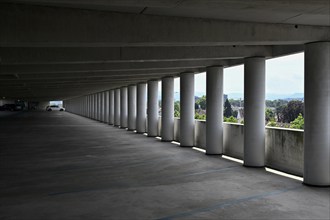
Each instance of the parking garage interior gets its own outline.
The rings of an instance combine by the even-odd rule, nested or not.
[[[0,91],[1,103],[23,106],[20,110],[0,111],[0,219],[330,219],[330,74],[330,4],[329,0],[309,1],[210,0],[196,1],[172,0],[137,1],[33,0],[0,1]],[[301,52],[305,53],[304,77],[305,129],[301,131],[265,128],[265,60]],[[244,91],[245,113],[244,125],[223,124],[223,69],[244,64]],[[206,71],[207,119],[194,120],[194,75]],[[180,78],[181,118],[174,118],[174,80]],[[45,111],[51,100],[63,100],[63,111]],[[159,117],[159,96],[161,96],[162,113]]]

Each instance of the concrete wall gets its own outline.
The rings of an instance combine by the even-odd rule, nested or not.
[[[180,142],[180,118],[174,118],[174,139],[175,141]]]
[[[195,146],[200,148],[205,149],[206,147],[206,121],[204,120],[195,120],[195,133],[194,142]]]
[[[300,176],[304,175],[303,174],[303,138],[304,134],[303,130],[290,129],[274,128],[266,127],[266,166],[293,174]]]
[[[285,172],[296,175],[301,176],[303,175],[303,130],[266,127],[265,148],[266,162],[266,166]],[[244,125],[236,123],[227,123],[223,122],[224,140],[224,154],[233,157],[243,160],[244,144]],[[205,150],[206,142],[206,120],[195,120],[195,128],[194,145]],[[174,118],[174,140],[180,143],[180,118]],[[159,117],[158,130],[158,135],[161,136],[161,117]]]
[[[224,145],[224,149],[223,150],[224,154],[233,157],[238,158],[243,160],[244,144],[244,127],[242,124],[232,123],[223,123],[223,127]]]
[[[274,128],[272,127],[266,127],[266,132],[265,143],[266,147],[265,151],[266,159],[266,166],[285,172],[300,176],[303,174],[303,130]],[[224,139],[224,154],[233,157],[238,158],[243,160],[244,144],[244,125],[233,123],[223,123]],[[195,130],[194,145],[205,150],[206,136],[206,124],[205,120],[195,120]],[[175,140],[179,142],[180,136],[180,119],[175,117],[174,132]]]

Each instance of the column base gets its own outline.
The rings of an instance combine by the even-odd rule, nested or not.
[[[156,135],[149,135],[148,133],[147,137],[159,137]]]
[[[224,154],[220,153],[205,153],[205,155],[210,156],[221,156]]]
[[[265,165],[259,166],[249,165],[243,164],[244,167],[251,168],[265,168],[266,166]]]
[[[137,134],[143,134],[147,132],[140,132],[136,131]]]
[[[118,128],[122,129],[126,129],[128,127],[123,127],[121,126]]]
[[[163,142],[172,142],[174,140],[160,140]]]
[[[312,187],[325,188],[329,188],[330,186],[330,185],[321,185],[311,184],[304,182],[302,182],[302,184],[308,186]]]
[[[180,147],[187,148],[191,148],[195,146],[193,146],[181,145],[180,143]]]
[[[137,129],[126,129],[129,131],[135,131]]]

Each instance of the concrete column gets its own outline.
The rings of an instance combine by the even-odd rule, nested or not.
[[[91,118],[92,109],[91,108],[91,95],[88,95],[88,106],[89,110],[88,117]]]
[[[90,96],[90,107],[91,109],[90,118],[93,119],[94,109],[94,97],[92,93]]]
[[[105,113],[105,119],[104,119],[107,124],[109,123],[109,91],[106,91],[105,94],[105,108],[104,113],[105,111],[104,115]]]
[[[86,99],[87,97],[86,108],[86,115],[89,119],[90,115],[90,97],[88,94],[87,96]]]
[[[249,58],[246,58],[244,62],[244,110],[245,114],[244,119],[244,166],[255,167],[264,167],[265,163],[265,58],[261,57],[253,57]]]
[[[139,83],[137,86],[137,114],[136,127],[137,133],[145,133],[146,131],[146,108],[147,100],[146,102],[147,92],[147,88],[146,83]]]
[[[93,119],[96,120],[97,118],[97,94],[93,94]]]
[[[100,95],[100,119],[98,119],[102,122],[104,122],[104,103],[105,105],[104,100],[104,92],[101,92]]]
[[[107,101],[106,96],[106,91],[102,92],[102,103],[103,101],[102,110],[102,122],[105,123],[106,121],[106,99]]]
[[[98,112],[97,116],[97,120],[100,121],[101,121],[101,116],[102,112],[101,111],[102,107],[102,103],[101,99],[102,101],[101,93],[98,93],[97,96],[97,102],[98,100],[97,107],[97,112]]]
[[[190,147],[194,146],[194,129],[195,121],[194,117],[195,111],[194,84],[194,73],[182,73],[180,76],[180,146],[185,147]]]
[[[158,106],[158,81],[156,80],[152,80],[154,81],[148,81],[148,106],[147,110],[148,118],[147,117],[148,125],[148,135],[149,137],[153,137],[157,136],[158,130],[158,120],[159,116],[158,111],[159,107]]]
[[[96,92],[95,97],[95,120],[98,120],[98,95]]]
[[[128,100],[127,95],[128,91],[127,87],[122,87],[120,93],[121,100],[120,103],[120,127],[123,128],[127,128],[128,124],[128,107],[127,109],[128,104]]]
[[[114,107],[114,125],[119,127],[120,125],[120,90],[119,88],[115,90],[114,103],[115,104]]]
[[[115,118],[114,120],[115,112],[114,114],[115,108],[115,101],[114,103],[115,97],[115,92],[114,90],[110,90],[109,93],[109,123],[110,125],[114,125]]]
[[[137,89],[136,85],[130,85],[128,88],[128,130],[133,131],[136,129],[136,124],[137,108],[136,103],[137,99],[136,95]]]
[[[316,42],[305,45],[305,96],[304,100],[305,104],[304,141],[304,173],[303,175],[305,184],[319,186],[330,186],[330,107],[330,42]]]
[[[93,115],[92,116],[94,117],[92,117],[95,121],[96,119],[96,94],[93,94],[92,97],[93,97],[93,101],[92,105],[93,109]]]
[[[207,80],[207,86],[206,96],[207,100],[206,104],[206,154],[213,155],[221,155],[223,152],[223,67],[219,66],[213,66],[207,68],[206,78]]]
[[[161,133],[162,141],[173,141],[174,137],[174,78],[172,77],[166,77],[162,79],[162,114],[161,121],[162,119],[161,128]]]

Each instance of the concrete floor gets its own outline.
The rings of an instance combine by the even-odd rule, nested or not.
[[[181,148],[174,144],[161,142],[157,139],[130,132],[65,112],[31,112],[15,114],[9,117],[0,117],[0,139],[1,143],[0,166],[0,219],[202,219],[330,219],[330,189],[305,186],[299,181],[269,173],[262,169],[247,168],[238,163],[215,156],[207,156],[200,152],[187,148]]]

